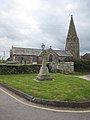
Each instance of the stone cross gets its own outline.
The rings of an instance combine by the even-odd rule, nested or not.
[[[49,74],[48,67],[46,65],[46,58],[47,52],[46,52],[44,43],[41,45],[42,49],[42,53],[41,51],[42,59],[42,68],[41,66],[40,71],[37,77],[35,78],[38,80],[52,80],[52,79]]]

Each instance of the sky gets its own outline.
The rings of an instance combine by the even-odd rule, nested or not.
[[[0,58],[6,56],[4,57],[8,57],[12,46],[16,47],[33,48],[37,48],[41,49],[41,44],[44,43],[47,49],[50,46],[52,46],[52,49],[57,49],[64,50],[65,48],[66,38],[69,26],[71,15],[72,13],[74,21],[80,45],[80,54],[82,55],[86,53],[90,53],[90,5],[90,0],[42,0],[0,0]]]

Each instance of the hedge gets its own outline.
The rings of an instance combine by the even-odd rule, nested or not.
[[[41,65],[0,65],[0,74],[24,74],[35,73],[39,73],[39,72]],[[84,60],[75,60],[73,61],[74,63],[74,70],[77,72],[90,72],[90,61]]]
[[[0,65],[0,74],[25,74],[34,73],[38,73],[40,69],[41,65]]]
[[[74,70],[77,72],[90,72],[90,61],[86,60],[75,60],[74,63]]]

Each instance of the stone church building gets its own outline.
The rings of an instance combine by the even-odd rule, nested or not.
[[[79,41],[76,31],[73,19],[73,17],[71,14],[71,18],[69,27],[67,36],[66,41],[66,45],[65,50],[53,50],[52,46],[51,48],[51,45],[49,49],[46,49],[47,53],[47,59],[46,57],[47,63],[52,63],[50,62],[57,63],[62,62],[66,59],[65,58],[69,57],[73,57],[74,59],[78,59],[79,57]],[[10,61],[17,62],[15,63],[22,64],[41,64],[42,60],[41,53],[41,49],[26,48],[14,47],[12,46],[11,50],[10,51]]]

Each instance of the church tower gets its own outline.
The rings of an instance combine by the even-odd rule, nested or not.
[[[66,50],[70,51],[73,56],[74,59],[78,59],[79,57],[79,41],[76,31],[73,19],[73,17],[71,14],[71,18],[69,27],[67,36],[66,41],[66,46],[65,50]]]

